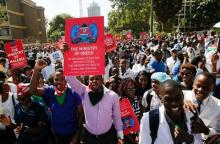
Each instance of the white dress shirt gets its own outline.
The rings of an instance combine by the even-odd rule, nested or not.
[[[171,74],[172,72],[173,68],[177,60],[178,59],[175,60],[172,56],[168,58],[167,57],[166,63],[168,68],[170,72]]]
[[[201,105],[200,106],[200,112],[199,116],[207,127],[208,127],[210,131],[208,135],[206,135],[202,134],[202,139],[205,140],[209,137],[210,137],[216,134],[220,134],[220,100],[216,98],[215,97],[210,95],[205,99],[203,100]],[[189,100],[195,104],[198,104],[194,93],[193,91],[183,91],[184,95],[184,100]]]
[[[119,73],[119,78],[123,79],[127,78],[131,78],[131,79],[135,80],[135,74],[129,67],[123,75],[122,76],[121,69]]]
[[[51,63],[51,64],[42,69],[41,73],[42,73],[44,79],[47,80],[53,76],[55,72],[55,65]]]
[[[170,129],[164,114],[165,110],[164,106],[161,106],[159,109],[159,126],[156,140],[155,140],[154,144],[174,144],[173,139],[171,134]],[[144,113],[142,118],[141,121],[140,129],[139,140],[139,144],[151,144],[152,141],[150,133],[149,116],[149,112],[145,113]],[[187,122],[186,124],[189,131],[189,134],[191,130],[190,127],[190,119],[193,115],[192,113],[185,111]],[[194,144],[202,144],[201,137],[199,134],[193,135],[194,137]]]
[[[150,110],[158,109],[161,105],[162,105],[160,100],[156,93],[154,92],[156,91],[153,91],[149,94],[153,96],[152,97],[150,105]],[[149,90],[144,93],[141,103],[143,105],[141,106],[148,107],[147,99],[147,95]]]

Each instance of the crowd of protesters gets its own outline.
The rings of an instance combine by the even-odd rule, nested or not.
[[[59,49],[52,45],[43,46],[30,46],[25,48],[25,53],[28,60],[28,66],[23,68],[16,69],[12,69],[8,61],[7,56],[2,50],[0,54],[0,92],[1,96],[0,111],[0,144],[7,144],[110,144],[184,144],[200,144],[204,143],[211,144],[220,144],[220,82],[219,78],[220,74],[220,43],[218,35],[214,32],[209,33],[205,31],[201,34],[194,32],[187,34],[183,34],[179,33],[175,35],[165,36],[156,36],[143,39],[123,40],[117,42],[117,49],[105,54],[105,75],[73,76],[64,76],[63,69],[63,60],[58,60],[53,63],[48,55],[54,52],[60,50],[64,53],[68,49],[68,45],[64,43],[62,47]],[[137,132],[132,132],[128,135],[124,135],[119,102],[124,98],[128,98],[130,103],[137,118],[140,123],[140,130]]]

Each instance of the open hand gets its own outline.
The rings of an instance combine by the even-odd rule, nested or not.
[[[8,126],[11,124],[11,120],[10,116],[7,116],[3,114],[4,115],[0,115],[0,122],[5,125]]]
[[[192,112],[196,113],[197,111],[198,106],[194,104],[189,100],[185,100],[184,103],[184,108],[188,110],[188,111],[192,111]]]

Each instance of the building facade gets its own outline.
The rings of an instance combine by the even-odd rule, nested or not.
[[[88,13],[88,17],[96,16],[100,16],[101,15],[100,8],[100,7],[96,2],[92,2],[88,8],[87,7]]]
[[[47,42],[46,31],[45,23],[44,8],[42,7],[36,6],[36,3],[30,0],[0,0],[0,40],[2,40],[23,39],[25,43],[34,43],[38,42],[43,43]]]

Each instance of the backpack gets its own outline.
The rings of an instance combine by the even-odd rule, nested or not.
[[[150,133],[152,140],[151,144],[155,144],[154,143],[157,137],[157,134],[159,126],[159,109],[156,109],[149,112],[149,121],[150,129]]]
[[[151,93],[153,90],[154,89],[149,89],[147,92],[146,100],[147,104],[146,112],[150,111],[150,106],[153,95],[151,95]]]

